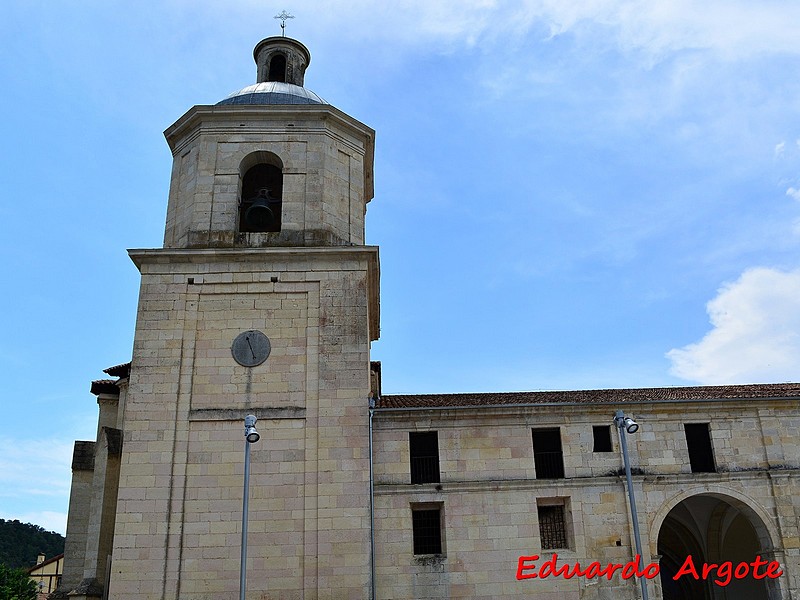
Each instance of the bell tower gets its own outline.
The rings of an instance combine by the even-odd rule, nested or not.
[[[193,248],[295,246],[348,246],[364,244],[364,208],[373,195],[374,131],[330,105],[302,85],[311,54],[301,43],[286,37],[272,37],[261,41],[254,50],[259,82],[237,92],[213,106],[195,106],[164,133],[174,156],[164,247]]]
[[[123,444],[108,597],[125,600],[233,598],[238,590],[242,503],[244,417],[255,414],[261,439],[252,445],[249,505],[248,598],[361,598],[369,596],[370,550],[369,509],[368,402],[370,391],[370,342],[379,336],[379,249],[364,245],[364,216],[373,192],[374,131],[302,86],[311,55],[303,44],[287,37],[270,37],[256,44],[257,81],[212,106],[194,106],[164,132],[174,158],[163,248],[128,251],[142,278],[128,391],[121,410]],[[249,342],[258,338],[258,355]]]

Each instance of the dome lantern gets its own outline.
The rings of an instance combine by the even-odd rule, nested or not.
[[[254,51],[254,58],[257,65],[257,82],[276,82],[293,84],[302,87],[304,82],[304,75],[311,59],[309,50],[300,42],[291,38],[280,36],[273,36],[263,40],[256,45]]]

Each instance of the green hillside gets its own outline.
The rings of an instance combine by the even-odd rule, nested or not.
[[[65,537],[55,532],[49,532],[38,526],[33,524],[22,523],[17,520],[8,520],[0,519],[0,563],[11,568],[23,567],[27,568],[35,565],[38,554],[43,553],[48,559],[64,552]]]

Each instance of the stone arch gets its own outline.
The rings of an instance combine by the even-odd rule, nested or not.
[[[247,170],[258,164],[270,164],[282,170],[284,169],[284,164],[282,159],[276,154],[267,150],[256,150],[245,155],[240,162],[239,169],[240,178]]]
[[[771,550],[778,549],[774,540],[780,540],[781,537],[773,522],[772,517],[752,498],[735,490],[715,485],[705,485],[686,489],[676,494],[671,498],[665,501],[656,513],[649,527],[649,541],[651,556],[657,555],[657,540],[664,520],[673,508],[683,501],[693,496],[702,495],[715,496],[728,501],[748,516],[751,522],[759,524],[756,528],[760,540]]]
[[[705,487],[688,490],[676,495],[659,510],[653,523],[650,541],[651,548],[655,542],[655,555],[660,555],[661,576],[660,581],[664,600],[766,600],[780,597],[780,583],[776,580],[755,579],[751,575],[740,579],[728,577],[725,585],[716,585],[714,579],[727,579],[722,570],[718,574],[715,568],[707,578],[696,580],[690,575],[675,577],[690,556],[691,563],[700,574],[703,564],[727,565],[734,567],[742,562],[751,563],[758,555],[765,561],[772,560],[776,549],[774,541],[779,539],[770,518],[752,499],[731,490],[718,490]]]

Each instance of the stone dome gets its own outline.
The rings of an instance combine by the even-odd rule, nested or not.
[[[310,104],[329,104],[313,92],[303,87],[289,83],[273,81],[265,81],[248,86],[230,95],[216,105],[287,105]]]

